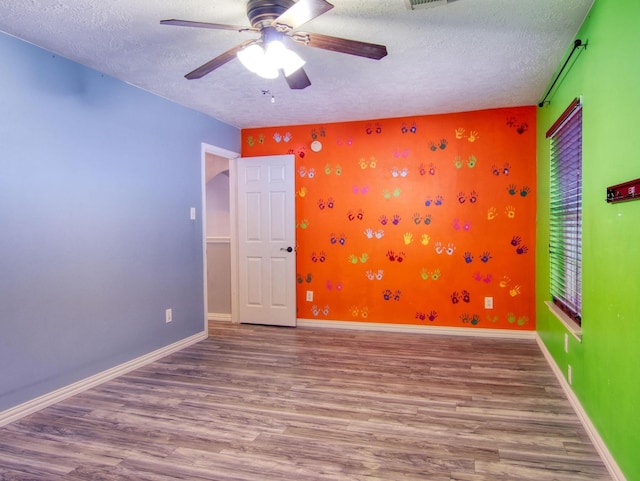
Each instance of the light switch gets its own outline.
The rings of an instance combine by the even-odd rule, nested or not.
[[[190,210],[190,220],[196,220],[196,209],[195,207],[191,207]]]

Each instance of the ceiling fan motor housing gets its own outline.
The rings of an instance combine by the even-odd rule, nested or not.
[[[272,25],[272,22],[292,6],[295,2],[292,0],[249,0],[247,7],[247,15],[251,23],[252,27],[259,29]]]

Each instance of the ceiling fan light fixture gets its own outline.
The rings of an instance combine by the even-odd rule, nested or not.
[[[282,42],[278,40],[273,40],[268,43],[265,50],[260,44],[255,43],[237,52],[237,57],[248,70],[264,78],[271,79],[277,78],[279,70],[283,70],[285,75],[288,76],[300,69],[306,62],[296,53],[286,48]]]
[[[264,52],[261,46],[255,43],[237,52],[237,56],[245,68],[254,73],[256,73],[260,67],[264,62]]]
[[[272,66],[264,64],[258,71],[254,72],[261,77],[267,79],[274,79],[278,77],[279,73],[279,71]]]
[[[279,40],[270,40],[266,45],[265,51],[265,55],[266,61],[275,66],[279,68],[284,62],[285,57],[287,50],[284,44]]]
[[[264,33],[266,46],[265,51],[265,57],[267,64],[274,66],[278,70],[283,69],[285,76],[289,76],[303,66],[305,62],[300,56],[286,47],[282,40],[284,36],[281,32],[273,31],[268,31]]]
[[[265,79],[274,79],[278,77],[278,69],[270,62],[261,45],[255,43],[237,52],[237,56],[245,68]]]

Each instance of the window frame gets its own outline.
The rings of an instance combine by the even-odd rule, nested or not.
[[[582,102],[580,98],[576,98],[546,133],[546,137],[550,140],[549,252],[549,268],[550,294],[554,309],[550,308],[555,313],[561,312],[561,320],[566,323],[564,317],[581,329],[582,323],[582,130]]]

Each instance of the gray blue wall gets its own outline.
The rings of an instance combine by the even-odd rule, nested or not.
[[[239,152],[240,132],[233,127],[150,94],[102,74],[0,33],[0,407],[1,411],[203,331],[204,326],[201,173],[201,142]],[[165,308],[173,308],[173,323],[165,324]],[[197,207],[197,221],[189,220],[189,208]]]

